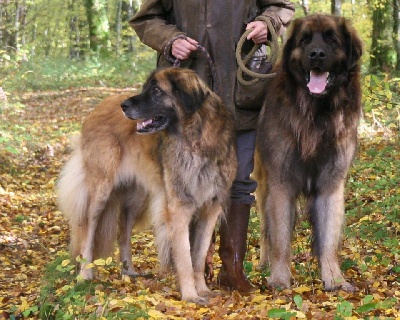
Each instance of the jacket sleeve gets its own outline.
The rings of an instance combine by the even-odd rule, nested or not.
[[[175,37],[184,33],[174,25],[168,22],[168,17],[170,8],[166,8],[163,4],[164,1],[160,0],[147,0],[143,1],[142,5],[138,12],[133,16],[129,22],[132,27],[141,41],[142,42],[158,52],[162,53],[168,41]]]
[[[294,14],[295,10],[295,6],[291,1],[287,0],[261,0],[259,1],[262,13],[261,15],[269,18],[273,25],[278,36],[284,33],[288,25]]]

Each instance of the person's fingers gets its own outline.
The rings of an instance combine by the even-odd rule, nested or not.
[[[252,30],[247,37],[248,40],[252,40],[256,43],[262,43],[267,41],[268,31],[268,30],[265,24],[261,21],[253,21],[246,26],[246,30],[252,29]]]
[[[189,37],[186,38],[186,39],[192,46],[191,50],[194,51],[192,50],[197,50],[197,48],[198,42],[195,40]]]
[[[191,52],[192,51],[197,50],[197,47],[193,44],[196,40],[190,39],[190,41],[185,39],[178,39],[173,42],[171,50],[172,55],[181,60],[184,60],[188,58]]]
[[[259,35],[253,37],[252,40],[257,44],[266,43],[268,39],[268,34],[266,33],[262,33],[258,34]]]

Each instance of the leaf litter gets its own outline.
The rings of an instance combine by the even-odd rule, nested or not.
[[[68,255],[69,230],[64,218],[57,208],[55,186],[61,167],[70,154],[69,140],[71,135],[79,131],[83,119],[103,97],[128,90],[90,88],[48,92],[25,93],[2,111],[1,134],[12,133],[7,143],[18,145],[18,153],[10,152],[11,148],[0,148],[0,319],[39,318],[50,319],[56,315],[69,319],[79,318],[122,319],[139,318],[162,319],[261,319],[270,318],[293,319],[355,319],[372,317],[386,319],[400,319],[400,255],[399,238],[400,230],[399,207],[400,192],[399,185],[400,149],[395,133],[389,136],[379,131],[362,135],[357,159],[350,173],[346,191],[346,225],[341,252],[342,268],[346,278],[360,288],[358,292],[325,292],[319,279],[317,262],[310,253],[310,228],[302,214],[294,235],[292,272],[294,276],[292,290],[272,290],[267,287],[268,270],[258,269],[259,251],[258,213],[253,208],[248,240],[248,252],[245,267],[253,283],[260,287],[256,292],[246,296],[221,290],[216,283],[216,274],[210,286],[218,295],[211,299],[207,307],[181,301],[173,274],[160,274],[152,232],[135,233],[132,238],[134,263],[140,273],[148,276],[132,278],[120,275],[118,262],[112,257],[95,261],[96,279],[91,282],[84,291],[79,291],[82,282],[74,273],[75,268]],[[217,273],[221,263],[216,252],[213,264]],[[50,286],[45,289],[52,272],[55,277]],[[49,266],[58,259],[54,273]]]

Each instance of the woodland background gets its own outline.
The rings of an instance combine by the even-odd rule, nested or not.
[[[0,0],[0,319],[134,319],[138,318],[171,319],[255,319],[270,318],[293,319],[297,318],[320,319],[400,319],[400,177],[400,147],[398,142],[400,129],[399,88],[400,63],[399,0],[357,0],[348,1],[306,0],[296,3],[296,17],[315,12],[340,14],[352,20],[364,43],[362,78],[364,117],[360,124],[360,146],[346,186],[346,221],[341,254],[343,271],[346,277],[360,289],[357,293],[323,292],[315,259],[310,254],[310,227],[304,215],[300,215],[294,238],[292,271],[294,282],[291,290],[270,290],[265,286],[268,269],[258,270],[259,250],[259,221],[256,209],[252,211],[246,269],[252,281],[261,289],[249,296],[223,292],[205,308],[180,301],[173,275],[157,277],[157,262],[153,236],[150,232],[135,233],[132,238],[135,263],[141,272],[153,274],[153,277],[132,279],[120,276],[118,262],[112,257],[95,261],[97,280],[80,283],[68,254],[69,229],[57,206],[55,187],[60,170],[71,152],[69,138],[79,131],[83,119],[104,96],[125,91],[138,91],[145,77],[155,67],[155,53],[140,43],[128,25],[128,19],[139,8],[140,0]],[[217,270],[220,263],[217,253],[213,259]],[[220,290],[213,281],[210,287]]]

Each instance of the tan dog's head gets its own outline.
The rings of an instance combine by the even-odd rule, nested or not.
[[[362,44],[355,30],[345,18],[330,15],[320,14],[315,14],[303,18],[297,19],[292,23],[291,32],[283,50],[283,59],[282,64],[285,71],[289,73],[295,78],[296,82],[308,88],[308,92],[312,95],[322,97],[333,93],[347,82],[350,77],[352,72],[359,68],[357,63],[362,55]]]
[[[203,81],[192,71],[188,69],[176,68],[168,68],[154,71],[149,77],[145,83],[142,91],[139,95],[133,96],[122,102],[121,106],[126,117],[135,120],[140,120],[137,125],[137,132],[147,134],[165,130],[175,131],[180,123],[184,121],[196,112],[204,103],[208,96],[213,94]]]

